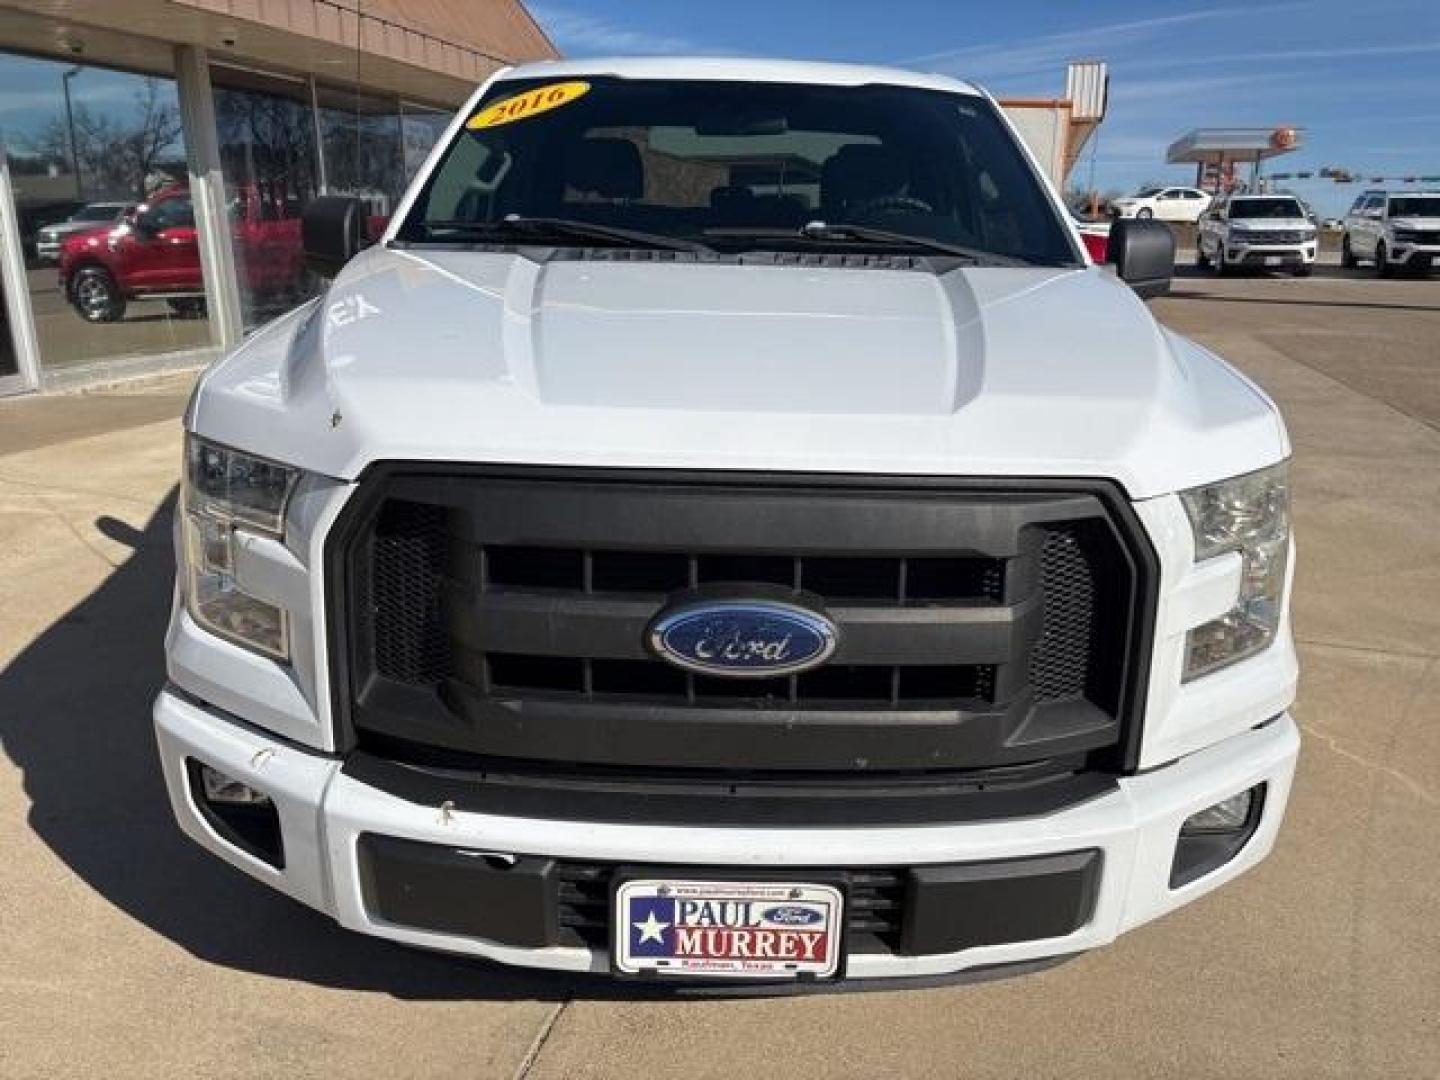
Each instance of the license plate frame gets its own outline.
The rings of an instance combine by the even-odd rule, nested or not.
[[[1263,257],[1263,265],[1268,266],[1281,266],[1284,262],[1284,257],[1279,255],[1267,255]]]
[[[847,950],[845,922],[849,899],[843,881],[825,875],[782,877],[737,874],[732,876],[647,871],[616,875],[610,901],[611,973],[624,978],[787,981],[832,981],[844,977]],[[749,909],[721,908],[720,904],[750,904]],[[804,913],[820,913],[818,920]]]

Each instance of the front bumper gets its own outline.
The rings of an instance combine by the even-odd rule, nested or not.
[[[1440,245],[1424,244],[1415,244],[1395,242],[1387,248],[1386,256],[1388,261],[1397,266],[1401,266],[1417,271],[1440,269]]]
[[[153,709],[160,755],[174,813],[187,835],[225,860],[351,929],[409,944],[529,967],[575,972],[608,972],[610,962],[603,950],[577,947],[515,947],[472,935],[434,932],[388,922],[367,907],[361,849],[363,835],[396,838],[503,856],[536,855],[604,863],[704,867],[753,873],[774,870],[970,863],[1099,852],[1101,870],[1085,922],[1064,936],[996,943],[937,954],[859,953],[848,960],[849,979],[928,978],[1070,954],[1106,944],[1117,935],[1193,900],[1258,863],[1271,849],[1287,802],[1298,751],[1298,730],[1288,714],[1169,764],[1119,781],[1117,790],[1056,813],[1012,820],[903,827],[809,828],[701,828],[494,816],[413,803],[378,790],[342,772],[339,757],[308,751],[254,729],[189,697],[168,690],[161,693]],[[284,847],[283,868],[274,867],[224,840],[197,805],[188,779],[191,760],[209,765],[270,796],[277,809]],[[1179,826],[1190,814],[1263,782],[1266,786],[1262,813],[1251,839],[1228,863],[1184,886],[1169,887]]]
[[[1316,260],[1318,243],[1314,241],[1298,244],[1269,244],[1262,242],[1246,243],[1232,239],[1225,242],[1224,260],[1230,265],[1261,268],[1290,268],[1312,265]]]

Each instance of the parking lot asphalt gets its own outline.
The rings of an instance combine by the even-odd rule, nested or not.
[[[489,1076],[1422,1077],[1440,1076],[1440,937],[1433,928],[1440,885],[1440,314],[1440,281],[1379,281],[1323,267],[1313,279],[1217,279],[1186,273],[1154,308],[1162,320],[1229,358],[1280,400],[1294,441],[1295,520],[1300,550],[1294,613],[1303,666],[1298,716],[1306,739],[1287,823],[1270,860],[1232,885],[1101,950],[1039,975],[967,987],[783,999],[651,1001],[386,945],[350,934],[193,849],[172,824],[154,757],[147,705],[163,676],[161,639],[170,597],[169,517],[178,460],[182,378],[99,394],[0,402],[0,966],[0,1077],[130,1076]]]

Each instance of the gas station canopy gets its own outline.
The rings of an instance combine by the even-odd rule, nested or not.
[[[1165,160],[1172,164],[1196,164],[1196,185],[1213,193],[1233,191],[1238,187],[1235,171],[1238,164],[1247,163],[1251,164],[1251,184],[1259,186],[1261,161],[1297,150],[1301,144],[1301,129],[1291,126],[1278,126],[1266,128],[1207,128],[1193,130],[1170,145]]]
[[[1301,130],[1294,127],[1281,126],[1270,128],[1210,128],[1193,130],[1169,146],[1166,157],[1168,163],[1220,164],[1224,162],[1257,162],[1294,151],[1301,145]]]

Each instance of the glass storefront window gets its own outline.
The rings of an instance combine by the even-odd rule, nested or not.
[[[413,174],[449,122],[449,112],[320,84],[312,86],[307,80],[212,64],[211,75],[215,99],[221,161],[232,228],[232,242],[246,328],[256,326],[320,291],[322,283],[305,269],[302,258],[300,220],[306,206],[319,194],[350,195],[364,200],[369,210],[369,232],[376,238],[383,230]]]
[[[49,371],[124,357],[206,346],[212,338],[204,314],[204,287],[193,215],[180,209],[189,205],[185,151],[175,84],[169,77],[121,72],[95,66],[0,54],[0,101],[4,101],[4,137],[41,363]]]
[[[351,90],[317,85],[316,94],[327,193],[357,196],[367,202],[373,217],[388,218],[403,191],[405,178],[399,101],[368,97]]]
[[[301,246],[301,214],[320,189],[319,159],[309,85],[304,81],[214,65],[212,73],[220,151],[235,264],[246,328],[268,320],[318,292],[320,283],[304,268]]]
[[[400,102],[318,84],[313,91],[306,81],[216,65],[212,69],[222,166],[232,227],[232,239],[246,327],[259,324],[319,291],[322,283],[304,268],[301,252],[300,218],[309,202],[319,193],[352,195],[367,202],[371,236],[379,236],[402,195],[412,166],[417,167],[449,119],[443,112],[416,106],[401,110]]]
[[[433,147],[443,134],[454,114],[449,112],[406,102],[402,107],[402,131],[405,179],[407,184],[413,179]]]
[[[4,268],[0,268],[0,393],[5,393],[9,383],[18,379],[20,374],[19,354],[10,325]]]

